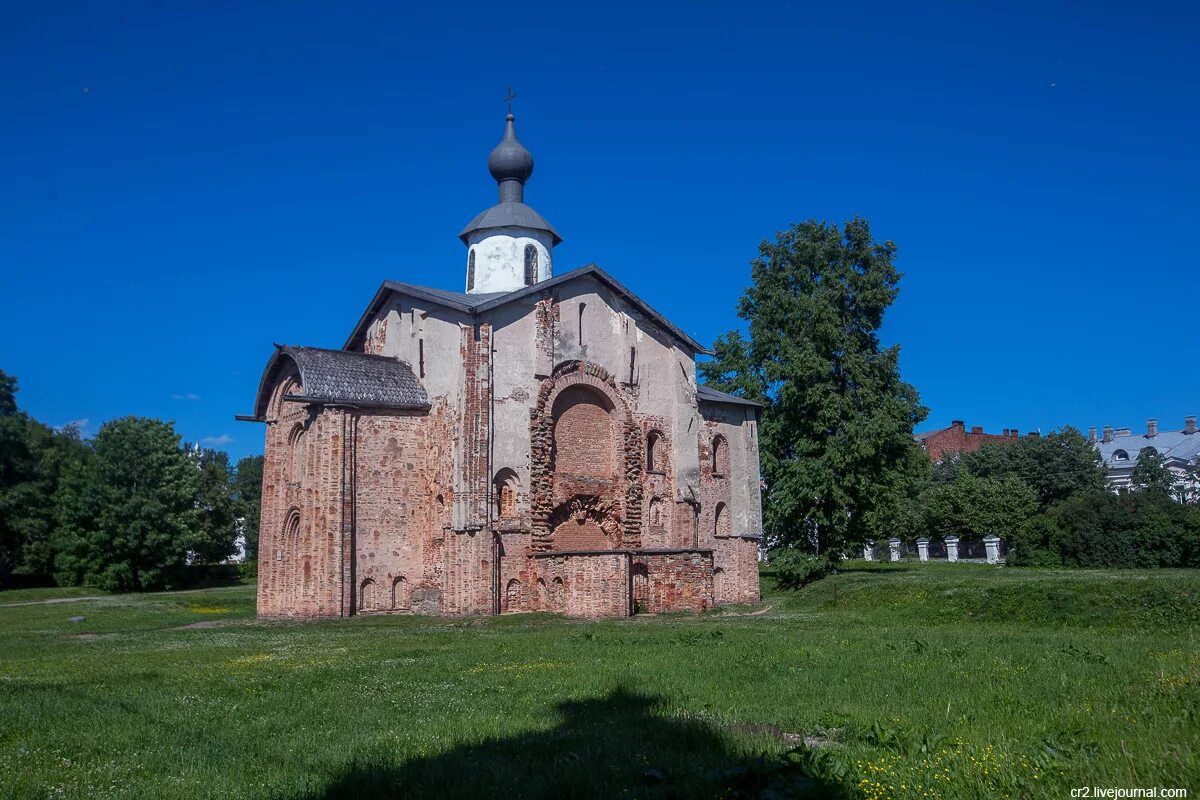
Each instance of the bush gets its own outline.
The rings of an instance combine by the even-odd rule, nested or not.
[[[1023,566],[1064,566],[1094,568],[1143,568],[1200,566],[1200,509],[1182,505],[1161,492],[1141,492],[1117,495],[1105,492],[1096,492],[1075,496],[1046,512],[1031,519],[1011,536],[1011,564]]]
[[[778,583],[781,588],[797,590],[836,571],[837,563],[831,555],[817,555],[809,554],[793,548],[788,548],[772,553],[771,564],[775,571]]]
[[[1062,565],[1062,559],[1058,548],[1062,532],[1058,525],[1057,517],[1053,514],[1041,514],[1032,518],[1009,534],[1006,560],[1009,565],[1022,566],[1054,567]]]
[[[250,559],[236,565],[239,578],[245,581],[256,581],[258,574],[258,564],[257,559]]]

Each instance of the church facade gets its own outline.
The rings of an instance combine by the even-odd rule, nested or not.
[[[266,436],[259,551],[258,613],[270,617],[344,616],[379,613],[472,615],[544,610],[588,618],[683,610],[759,600],[757,549],[762,532],[757,431],[759,405],[697,385],[695,358],[706,349],[595,265],[555,275],[552,254],[561,237],[523,198],[534,160],[517,139],[510,112],[502,142],[490,153],[489,170],[499,185],[500,202],[477,216],[459,235],[468,250],[464,292],[385,281],[339,350],[278,345],[264,372],[250,420],[265,423]]]

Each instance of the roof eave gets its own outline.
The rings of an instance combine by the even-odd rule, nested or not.
[[[421,287],[390,281],[384,281],[342,348],[349,351],[364,336],[372,315],[378,311],[388,293],[394,292],[417,298],[438,306],[473,316],[486,312],[577,278],[592,274],[661,327],[669,334],[689,348],[694,354],[711,356],[715,353],[678,328],[663,315],[602,269],[594,264],[589,264],[537,283],[516,290],[474,306],[470,306],[425,292]]]
[[[369,409],[405,410],[418,411],[429,411],[432,407],[430,403],[391,403],[359,399],[326,397],[302,395],[286,395],[282,398],[287,401],[322,406],[340,406]]]

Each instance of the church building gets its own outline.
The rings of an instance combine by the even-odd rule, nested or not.
[[[340,349],[277,345],[263,373],[252,414],[238,419],[265,423],[266,433],[259,553],[258,614],[265,617],[327,617],[389,613],[476,615],[542,610],[583,617],[627,616],[637,612],[700,611],[718,604],[759,600],[757,549],[761,532],[757,404],[697,384],[695,358],[707,349],[594,264],[555,274],[553,254],[561,235],[523,199],[534,159],[517,138],[511,112],[487,166],[499,186],[499,202],[476,216],[458,235],[466,248],[464,292],[387,281],[381,285]]]

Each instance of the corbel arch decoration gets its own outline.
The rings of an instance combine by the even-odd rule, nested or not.
[[[550,549],[551,516],[558,504],[571,500],[567,497],[555,497],[555,410],[562,410],[558,402],[568,392],[567,398],[582,392],[589,392],[611,417],[613,448],[612,474],[613,498],[620,501],[613,509],[614,517],[623,523],[623,543],[632,544],[640,541],[642,509],[642,480],[645,442],[641,426],[634,423],[626,400],[613,375],[600,365],[578,360],[561,363],[541,384],[531,416],[531,462],[529,496],[535,550]]]

